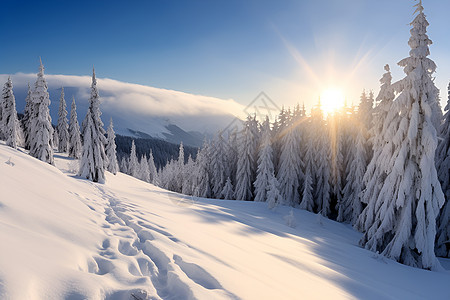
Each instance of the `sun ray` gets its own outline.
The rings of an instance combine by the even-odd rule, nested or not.
[[[344,107],[345,99],[344,93],[338,88],[336,88],[332,87],[334,88],[330,88],[323,90],[320,97],[321,101],[321,108],[324,112],[327,115],[332,114],[336,111]]]

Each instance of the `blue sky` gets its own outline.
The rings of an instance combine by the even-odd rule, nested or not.
[[[402,69],[396,66],[397,62],[408,55],[409,49],[407,43],[415,0],[377,0],[253,1],[228,0],[224,1],[172,1],[166,0],[144,1],[40,1],[2,1],[2,44],[0,52],[0,74],[35,73],[41,55],[48,74],[88,75],[94,63],[98,75],[123,81],[235,100],[243,104],[249,103],[262,90],[280,105],[293,105],[297,102],[305,102],[309,107],[324,89],[336,87],[344,91],[349,102],[357,102],[362,88],[378,90],[384,64],[390,63],[395,80],[403,76]],[[437,85],[441,90],[446,88],[450,75],[450,33],[450,18],[446,15],[450,8],[450,2],[439,0],[423,0],[425,12],[431,25],[428,31],[434,44],[431,48],[431,58],[438,64]],[[446,99],[446,91],[441,91],[442,96]]]

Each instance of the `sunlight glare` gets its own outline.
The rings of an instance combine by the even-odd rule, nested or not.
[[[325,114],[331,114],[340,109],[344,106],[345,98],[344,94],[341,89],[334,88],[330,88],[325,90],[321,93],[320,101],[321,99],[321,107]]]

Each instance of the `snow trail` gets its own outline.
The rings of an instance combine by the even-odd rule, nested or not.
[[[109,274],[119,279],[119,275],[115,271],[124,260],[124,256],[128,257],[129,262],[128,270],[131,275],[141,277],[142,283],[149,279],[154,289],[149,291],[132,289],[128,291],[138,299],[151,299],[149,295],[156,292],[158,299],[198,299],[191,288],[194,284],[201,288],[206,295],[208,290],[212,291],[211,299],[238,299],[240,298],[223,288],[219,281],[197,264],[185,261],[181,255],[173,254],[172,259],[162,250],[158,248],[156,241],[161,240],[171,248],[175,249],[180,246],[190,248],[171,234],[163,229],[135,217],[134,214],[141,214],[138,206],[125,198],[121,198],[103,185],[85,182],[96,190],[101,201],[93,201],[104,210],[104,222],[101,227],[109,238],[104,240],[98,253],[90,262],[89,272],[101,275]],[[91,210],[98,211],[99,208],[92,208],[92,199],[81,199]]]

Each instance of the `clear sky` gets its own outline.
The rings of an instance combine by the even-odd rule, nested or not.
[[[98,75],[123,81],[235,100],[246,105],[261,91],[265,91],[279,106],[305,102],[309,107],[324,89],[335,87],[343,90],[349,102],[356,102],[363,88],[377,91],[384,64],[390,63],[395,81],[403,77],[403,70],[396,66],[397,62],[408,55],[409,23],[413,20],[414,0],[350,0],[244,1],[240,0],[178,1],[173,0],[123,1],[10,1],[0,0],[2,11],[0,22],[2,40],[0,48],[0,73],[13,74],[18,72],[33,73],[37,71],[39,55],[43,60],[47,72],[53,74],[88,75],[94,63]],[[431,57],[438,65],[436,83],[446,101],[446,88],[450,75],[450,0],[422,0],[429,23],[428,34],[435,44],[431,46]]]

